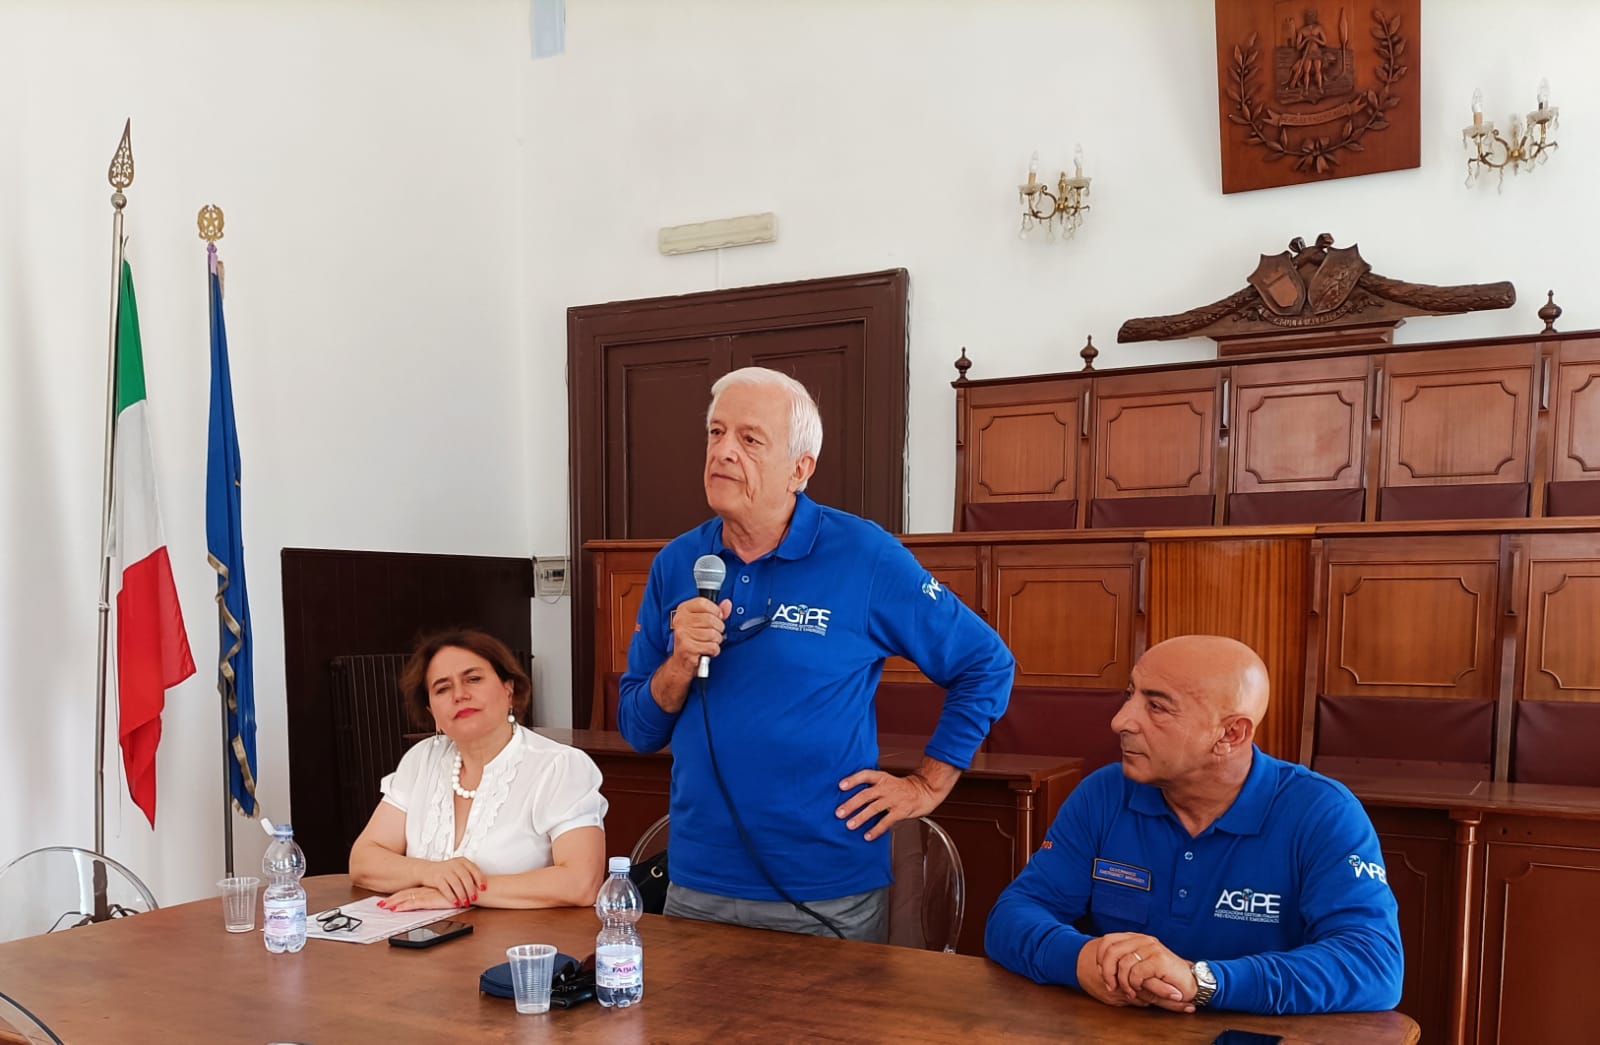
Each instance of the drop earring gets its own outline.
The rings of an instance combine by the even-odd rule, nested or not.
[[[514,710],[508,710],[508,714],[507,719],[508,723],[515,724],[516,722],[516,718]]]

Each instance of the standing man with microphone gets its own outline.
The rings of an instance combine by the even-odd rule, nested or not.
[[[620,688],[619,729],[634,748],[649,753],[670,743],[673,755],[667,915],[882,942],[887,939],[888,831],[895,823],[930,813],[946,797],[1008,701],[1015,661],[996,633],[934,579],[896,539],[874,523],[816,503],[803,493],[822,447],[821,417],[804,385],[779,372],[750,366],[716,381],[707,418],[706,496],[716,517],[667,544],[652,564]],[[902,778],[879,770],[874,694],[888,655],[906,656],[948,694],[919,769]]]

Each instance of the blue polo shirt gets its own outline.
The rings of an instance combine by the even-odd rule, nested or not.
[[[926,755],[964,769],[1008,701],[1015,661],[996,633],[927,572],[901,543],[874,523],[798,496],[787,535],[773,552],[747,565],[723,543],[721,519],[714,519],[670,542],[654,559],[620,687],[619,729],[632,746],[648,753],[670,743],[672,754],[670,875],[683,886],[723,896],[760,900],[782,900],[751,860],[713,775],[705,726],[708,716],[716,761],[729,794],[768,871],[798,901],[832,899],[882,887],[891,881],[887,835],[869,844],[834,814],[844,797],[837,782],[858,770],[878,768],[875,692],[886,656],[905,655],[948,694]],[[692,563],[705,553],[720,555],[728,570],[720,595],[734,604],[720,653],[711,662],[703,703],[697,681],[680,713],[664,713],[650,695],[650,678],[672,651],[671,611],[696,594]]]
[[[1096,770],[1067,798],[1038,853],[995,903],[986,928],[986,951],[999,964],[1039,982],[1078,986],[1075,962],[1087,940],[1113,932],[1146,932],[1187,961],[1207,960],[1219,983],[1211,1007],[1259,1013],[1290,1014],[1391,1009],[1399,1000],[1404,965],[1395,904],[1374,828],[1360,803],[1342,784],[1302,767],[1255,751],[1249,776],[1231,808],[1197,837],[1192,837],[1168,807],[1159,788],[1127,780],[1118,764]]]

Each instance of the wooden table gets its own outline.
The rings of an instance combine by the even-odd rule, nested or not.
[[[598,924],[590,909],[523,912],[476,910],[457,916],[476,923],[474,934],[425,950],[311,941],[299,955],[270,955],[257,934],[224,933],[215,897],[129,918],[0,945],[0,983],[71,1045],[207,1042],[387,1043],[476,1041],[732,1042],[741,1041],[919,1042],[1066,1041],[1085,1043],[1208,1043],[1227,1027],[1283,1035],[1288,1042],[1385,1044],[1417,1042],[1417,1024],[1395,1012],[1305,1017],[1256,1017],[1224,1013],[1188,1015],[1107,1007],[1069,989],[1038,986],[984,959],[647,916],[641,923],[646,969],[644,1002],[625,1010],[606,1010],[594,1003],[538,1016],[517,1016],[511,1002],[479,994],[477,976],[515,943],[548,942],[573,955],[590,954]],[[307,879],[312,912],[358,896],[344,875]]]
[[[1042,841],[1062,802],[1082,777],[1082,759],[1069,757],[979,753],[932,817],[952,836],[963,863],[967,886],[966,914],[957,950],[964,954],[981,955],[984,928],[990,908],[1006,885],[1020,872]],[[588,752],[602,772],[602,791],[610,805],[606,820],[608,855],[627,855],[644,830],[667,811],[671,765],[670,752],[639,754],[615,731],[538,728],[538,733]],[[894,773],[909,773],[920,765],[926,737],[880,734],[879,768]]]

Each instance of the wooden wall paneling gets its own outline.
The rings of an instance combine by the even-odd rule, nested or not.
[[[1520,483],[1531,482],[1530,442],[1537,352],[1534,344],[1390,354],[1383,361],[1386,373],[1385,434],[1381,485],[1387,487]]]
[[[951,545],[914,545],[911,550],[918,560],[944,587],[987,620],[990,616],[985,606],[986,580],[980,563],[982,546],[974,542]],[[891,657],[886,659],[882,678],[886,681],[909,682],[928,682],[926,676],[909,660],[899,657]]]
[[[1493,778],[1497,780],[1509,779],[1514,715],[1513,705],[1519,684],[1518,674],[1520,662],[1519,647],[1525,640],[1525,623],[1527,618],[1526,573],[1527,543],[1525,534],[1506,534],[1501,537],[1501,559],[1502,613],[1499,632],[1500,663],[1496,696],[1496,706]]]
[[[1232,367],[1220,367],[1217,372],[1218,384],[1217,426],[1213,450],[1214,459],[1212,472],[1215,489],[1212,525],[1221,526],[1227,522],[1228,496],[1233,488],[1229,463],[1233,452],[1233,434],[1231,429],[1234,422]]]
[[[1091,489],[1095,498],[1213,494],[1217,435],[1217,415],[1220,380],[1217,369],[1100,377],[1095,381],[1093,430],[1095,470]]]
[[[1416,536],[1399,542],[1381,538],[1328,540],[1326,640],[1322,692],[1328,695],[1406,697],[1446,696],[1493,700],[1498,679],[1498,625],[1502,610],[1500,599],[1500,541],[1496,535]]]
[[[1593,977],[1600,964],[1600,834],[1600,822],[1494,816],[1485,819],[1485,882],[1476,1013],[1478,1042],[1514,1045],[1525,1042],[1577,1042],[1594,1040]]]
[[[1127,685],[1134,655],[1138,591],[1134,545],[1130,542],[1100,544],[1000,545],[994,548],[994,625],[1018,660],[1017,685],[1120,689]]]
[[[1385,433],[1384,411],[1388,377],[1383,356],[1368,357],[1369,374],[1367,382],[1368,426],[1366,445],[1365,497],[1363,521],[1372,522],[1378,520]]]
[[[1364,479],[1368,405],[1367,384],[1369,364],[1365,357],[1335,357],[1327,359],[1234,366],[1232,378],[1235,419],[1232,426],[1231,493],[1258,493],[1361,488]]]
[[[629,646],[656,549],[654,542],[649,548],[636,551],[606,550],[592,555],[593,587],[595,594],[596,634],[592,700],[589,722],[589,728],[615,728],[615,724],[606,721],[605,690],[607,675],[626,672]]]
[[[1298,760],[1303,765],[1310,766],[1315,751],[1316,705],[1318,694],[1322,692],[1322,675],[1327,613],[1327,565],[1324,541],[1318,537],[1308,543],[1308,574],[1310,589],[1306,613],[1305,654],[1303,661],[1303,681],[1301,705],[1301,725]]]
[[[1551,471],[1556,422],[1555,400],[1557,391],[1555,384],[1559,376],[1559,345],[1539,345],[1537,352],[1533,406],[1535,411],[1532,453],[1533,459],[1529,511],[1530,518],[1546,516],[1547,488]]]
[[[982,387],[966,391],[965,447],[966,471],[958,504],[1011,501],[1070,500],[1080,497],[1079,447],[1083,436],[1085,396],[1093,383],[1089,380],[1061,380],[996,387]],[[963,520],[958,513],[956,524],[961,529]]]
[[[1379,837],[1388,882],[1396,898],[1405,963],[1402,996],[1397,1009],[1416,1020],[1421,1028],[1423,1042],[1446,1040],[1452,968],[1450,940],[1454,854],[1454,826],[1445,811],[1375,807],[1367,809]]]
[[[1155,531],[1150,542],[1149,638],[1152,644],[1183,634],[1214,634],[1234,638],[1253,648],[1267,665],[1271,686],[1271,704],[1257,734],[1257,744],[1272,756],[1293,760],[1299,756],[1301,743],[1303,661],[1306,645],[1306,606],[1309,600],[1309,527],[1303,536],[1265,539],[1164,539]]]
[[[953,383],[956,399],[955,426],[955,492],[951,532],[961,532],[964,528],[964,508],[970,497],[971,468],[969,451],[970,403],[970,391],[964,371],[958,371],[959,379]],[[963,347],[961,359],[965,359],[965,348]]]
[[[1550,461],[1550,479],[1554,481],[1600,481],[1600,339],[1581,339],[1558,343],[1553,377],[1541,378],[1541,396],[1549,383],[1549,404],[1554,413],[1554,438]]]
[[[1483,813],[1478,810],[1458,810],[1451,813],[1454,829],[1450,908],[1450,973],[1446,1040],[1454,1045],[1474,1045],[1478,1041],[1476,1013],[1471,1010],[1481,964],[1482,928],[1482,909],[1484,889]]]
[[[1521,699],[1527,701],[1600,702],[1600,640],[1596,634],[1596,621],[1600,621],[1600,541],[1592,534],[1534,534],[1527,539],[1525,579],[1518,579],[1525,606],[1525,637],[1522,644]]]

